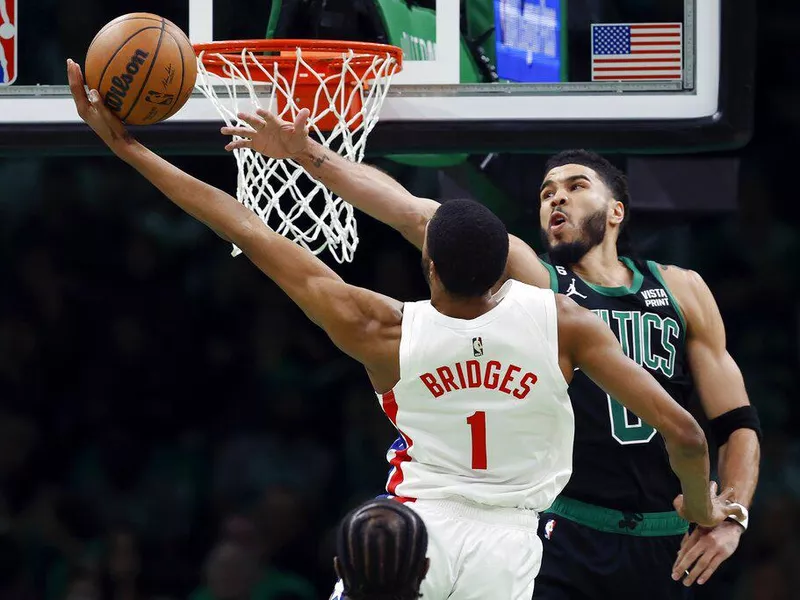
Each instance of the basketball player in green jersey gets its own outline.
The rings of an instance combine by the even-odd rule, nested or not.
[[[746,516],[758,479],[760,426],[755,410],[750,405],[739,368],[726,349],[725,330],[714,296],[696,272],[618,256],[617,243],[628,216],[629,200],[626,177],[603,158],[585,151],[570,151],[550,159],[539,195],[540,223],[550,257],[542,261],[528,245],[512,235],[506,277],[560,292],[597,314],[611,327],[629,356],[644,367],[684,406],[690,393],[696,389],[720,451],[718,469],[722,489],[732,488],[736,503],[745,508],[745,518],[725,522],[713,529],[693,528],[672,508],[679,484],[669,467],[662,438],[648,425],[597,388],[585,375],[577,372],[569,389],[575,412],[576,431],[572,479],[560,497],[540,520],[545,555],[534,597],[550,600],[617,597],[623,588],[630,598],[681,598],[692,583],[703,584],[735,550],[748,524]],[[307,138],[305,109],[292,124],[262,110],[256,115],[240,115],[252,128],[223,128],[222,134],[238,136],[225,149],[250,148],[275,158],[291,158],[338,195],[366,213],[398,230],[413,244],[421,249],[426,225],[439,203],[412,195],[389,176],[370,166],[350,162]]]

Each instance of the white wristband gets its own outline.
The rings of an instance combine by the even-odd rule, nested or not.
[[[731,515],[726,519],[737,523],[745,529],[743,530],[747,530],[749,522],[749,513],[747,508],[742,505],[738,503],[732,503],[727,506],[737,508],[743,513],[741,518],[737,515]]]

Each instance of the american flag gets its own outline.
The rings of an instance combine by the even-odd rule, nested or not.
[[[639,23],[635,24],[592,24],[592,81],[659,80],[680,80],[682,76],[682,23]]]

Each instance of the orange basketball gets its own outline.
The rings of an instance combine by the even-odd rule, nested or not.
[[[194,87],[197,73],[196,57],[191,43],[182,30],[169,20],[150,13],[131,13],[115,19],[102,28],[89,46],[85,63],[85,79],[89,89],[97,89],[107,106],[127,124],[147,125],[159,122],[175,114],[187,101]]]

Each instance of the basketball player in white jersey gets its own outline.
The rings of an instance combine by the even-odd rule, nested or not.
[[[393,469],[387,490],[416,510],[428,527],[430,568],[419,590],[427,600],[529,600],[541,559],[541,543],[537,537],[537,511],[547,509],[570,477],[574,420],[566,386],[577,368],[663,435],[673,468],[681,482],[683,493],[675,503],[691,521],[710,528],[733,512],[709,485],[709,462],[705,437],[697,422],[666,393],[649,374],[624,355],[616,338],[600,319],[563,296],[514,281],[507,282],[496,295],[491,290],[504,272],[509,248],[507,231],[501,221],[482,205],[467,200],[442,204],[428,225],[423,250],[424,273],[431,289],[431,300],[405,304],[369,290],[348,285],[315,256],[269,229],[256,215],[230,195],[188,175],[135,141],[92,89],[87,97],[79,65],[68,61],[69,84],[80,115],[119,158],[131,165],[181,208],[236,245],[316,323],[342,351],[362,363],[388,417],[402,437],[389,456]],[[344,590],[345,597],[369,599],[388,597],[360,587]],[[388,555],[378,552],[368,557],[382,573]]]

